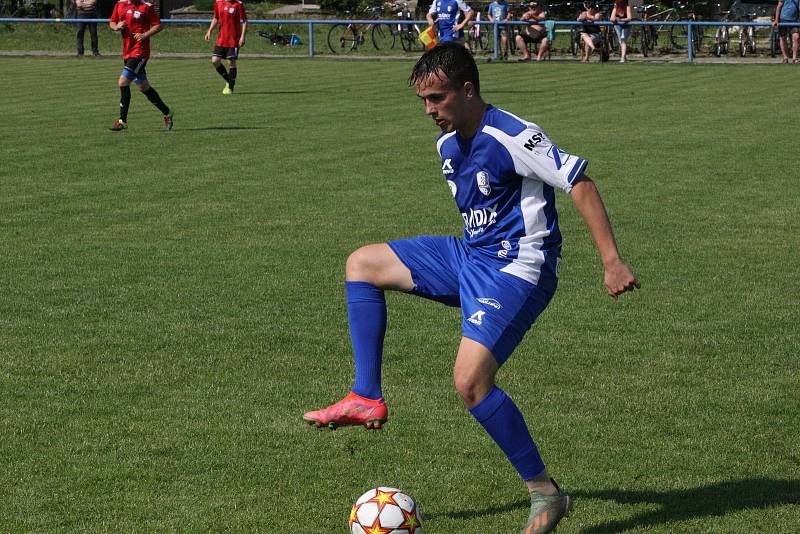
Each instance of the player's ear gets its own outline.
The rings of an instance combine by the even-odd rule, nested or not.
[[[467,98],[474,98],[477,94],[474,84],[473,85],[471,81],[466,81],[464,84],[464,93]]]

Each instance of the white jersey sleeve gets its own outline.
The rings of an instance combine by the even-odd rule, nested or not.
[[[463,12],[466,13],[470,11],[471,11],[471,7],[464,2],[464,0],[457,0],[457,4],[459,9]]]
[[[437,13],[436,6],[436,1],[434,0],[431,5],[428,11],[428,13],[432,14],[436,14]]]
[[[582,175],[588,163],[582,158],[567,153],[555,146],[541,128],[532,123],[527,123],[527,127],[516,136],[512,136],[497,128],[485,127],[484,131],[497,139],[508,151],[513,161],[516,173],[523,177],[542,181],[553,187],[569,192],[574,184]]]

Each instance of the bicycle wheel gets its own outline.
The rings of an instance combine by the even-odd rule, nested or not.
[[[376,50],[387,50],[394,49],[395,45],[395,35],[391,30],[390,26],[385,24],[377,24],[373,26],[371,34],[372,42]]]
[[[682,25],[670,26],[670,41],[674,48],[681,50],[686,49],[688,45],[688,26]],[[704,36],[703,30],[703,26],[693,26],[692,31],[692,38],[693,50],[695,54],[701,50]],[[681,22],[689,22],[689,19],[681,19]]]
[[[327,41],[329,48],[333,54],[347,54],[356,50],[359,43],[359,37],[356,30],[349,24],[336,24],[328,31]]]
[[[641,28],[640,37],[640,50],[643,56],[644,57],[648,57],[652,48],[652,44],[650,38],[651,33],[649,26],[645,26]]]
[[[608,46],[608,50],[609,54],[619,54],[620,47],[619,42],[618,36],[615,29],[611,26],[607,26],[605,37]]]
[[[573,56],[577,56],[580,49],[581,38],[580,37],[580,31],[578,27],[574,26],[570,28],[570,51]]]
[[[412,25],[408,25],[399,35],[402,47],[405,52],[418,52],[423,50],[423,45],[419,40],[419,34],[416,28]]]

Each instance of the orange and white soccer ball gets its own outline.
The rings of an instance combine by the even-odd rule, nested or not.
[[[416,503],[410,496],[395,488],[387,487],[379,487],[368,491],[361,495],[351,509],[348,523],[351,534],[422,534],[422,519],[420,511]]]

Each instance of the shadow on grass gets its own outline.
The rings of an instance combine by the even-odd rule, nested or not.
[[[530,499],[521,499],[501,506],[494,506],[489,508],[447,512],[435,513],[428,513],[425,508],[422,508],[423,516],[423,521],[434,520],[440,518],[445,518],[453,520],[463,520],[504,513],[520,509],[525,509],[525,517],[530,506]]]
[[[568,491],[574,499],[588,498],[614,501],[623,504],[655,504],[660,506],[659,510],[649,511],[628,519],[609,522],[581,530],[582,534],[600,534],[620,532],[630,529],[651,528],[670,523],[705,517],[723,516],[740,510],[764,508],[785,504],[800,504],[800,480],[748,479],[720,483],[709,486],[680,491],[632,491],[614,490],[592,491]],[[463,520],[522,509],[527,510],[531,502],[525,498],[503,505],[477,510],[467,510],[436,513],[423,513],[426,520],[445,518],[453,520]]]
[[[704,487],[679,491],[625,491],[621,490],[581,491],[571,492],[574,498],[587,498],[609,500],[622,504],[659,504],[659,510],[648,511],[628,519],[609,522],[582,530],[582,534],[594,534],[618,532],[630,529],[655,527],[660,525],[705,517],[722,516],[742,510],[764,508],[785,504],[800,504],[800,480],[779,480],[759,478],[724,482]]]

